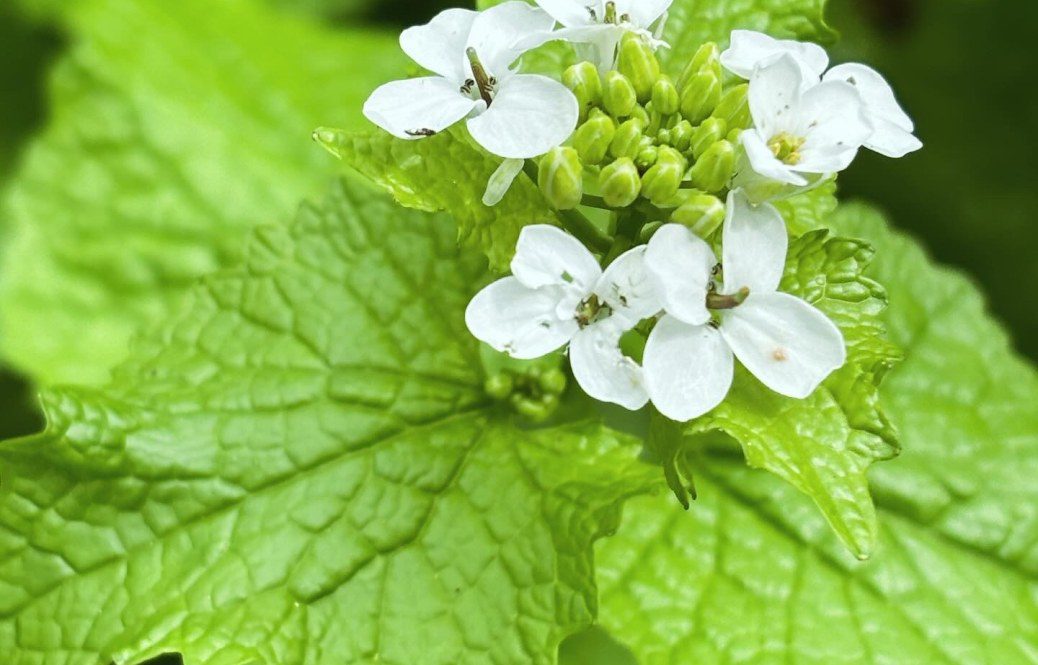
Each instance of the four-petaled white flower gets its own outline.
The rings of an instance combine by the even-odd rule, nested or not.
[[[823,313],[799,298],[777,291],[783,272],[788,243],[785,225],[779,212],[769,204],[754,208],[740,192],[730,193],[723,235],[723,282],[715,285],[713,278],[717,262],[709,246],[683,226],[671,223],[660,228],[650,241],[646,255],[647,268],[656,277],[665,312],[648,338],[643,360],[646,385],[653,404],[664,416],[684,422],[710,411],[722,401],[732,384],[735,357],[768,388],[792,398],[807,398],[830,373],[844,364],[847,352],[840,331]]]
[[[364,114],[374,123],[399,138],[417,139],[432,135],[465,118],[471,136],[488,151],[501,157],[523,159],[542,154],[566,140],[575,128],[579,114],[578,103],[572,93],[558,81],[542,76],[515,73],[510,67],[529,46],[523,48],[518,42],[530,36],[550,31],[555,20],[545,12],[514,0],[481,12],[459,9],[450,9],[440,13],[430,23],[405,30],[400,37],[401,47],[415,62],[438,75],[391,82],[376,89],[364,105]]]
[[[769,64],[757,68],[751,76],[748,97],[754,127],[741,132],[741,141],[753,170],[762,176],[791,185],[804,186],[809,182],[804,174],[815,175],[834,173],[849,166],[860,147],[874,133],[857,88],[846,81],[832,80],[805,87],[802,68],[790,54],[782,54]]]
[[[648,400],[641,367],[622,353],[619,344],[621,336],[644,318],[654,315],[660,310],[660,302],[655,291],[655,281],[646,272],[644,258],[646,247],[640,246],[621,255],[603,271],[595,258],[578,240],[555,227],[544,225],[531,225],[522,230],[511,265],[512,275],[492,283],[477,294],[466,309],[466,325],[474,336],[494,348],[519,359],[538,358],[569,344],[570,363],[575,379],[589,396],[634,410],[641,408]]]
[[[759,32],[736,30],[731,34],[731,45],[719,56],[722,65],[736,75],[751,80],[758,68],[765,67],[784,55],[793,58],[801,70],[803,87],[809,88],[823,81],[845,81],[855,86],[859,93],[865,116],[874,131],[863,144],[867,148],[889,157],[899,158],[922,147],[922,143],[914,135],[914,123],[897,101],[890,85],[877,71],[863,64],[851,63],[836,66],[827,72],[829,58],[824,49],[815,44],[790,40],[778,40]]]
[[[665,44],[659,40],[666,19],[665,14],[674,0],[536,0],[537,4],[555,19],[563,27],[550,35],[546,39],[561,39],[574,43],[590,45],[594,50],[594,56],[587,59],[596,61],[602,71],[613,68],[617,47],[625,32],[632,31],[646,36],[655,48]]]

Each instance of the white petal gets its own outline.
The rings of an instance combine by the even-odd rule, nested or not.
[[[567,41],[574,44],[587,44],[591,52],[587,54],[586,59],[596,62],[601,74],[612,68],[614,64],[618,45],[626,31],[623,27],[612,24],[596,24],[580,27],[564,28],[552,33],[553,38]]]
[[[521,231],[511,266],[514,276],[524,285],[530,288],[546,286],[573,287],[589,295],[603,273],[596,259],[582,243],[571,235],[554,226],[539,224],[524,227]]]
[[[667,313],[687,324],[701,325],[710,320],[710,314],[706,307],[707,288],[711,280],[711,272],[717,261],[709,245],[685,227],[678,224],[666,224],[655,233],[647,246],[645,259],[648,270],[656,279],[660,298]]]
[[[854,86],[841,81],[827,81],[806,91],[801,100],[799,126],[793,133],[806,139],[804,145],[800,148],[801,160],[795,167],[798,171],[810,173],[829,173],[844,169],[851,163],[857,151],[873,133],[873,127],[868,121],[861,98]]]
[[[756,129],[748,129],[741,133],[740,140],[753,171],[763,176],[785,183],[798,186],[807,185],[807,180],[777,158],[768,147],[765,141]]]
[[[742,364],[770,389],[787,396],[801,399],[809,396],[830,373],[844,364],[846,357],[845,345],[839,329],[821,312],[807,303],[789,294],[775,292],[766,294],[751,294],[743,304],[723,314],[721,332]]]
[[[763,33],[745,30],[734,30],[731,35],[731,44],[720,56],[721,64],[731,72],[747,80],[752,76],[755,69],[773,59],[785,55],[793,56],[804,75],[804,81],[817,80],[827,68],[829,59],[825,50],[816,44],[791,40],[777,40]]]
[[[522,171],[525,161],[520,159],[504,159],[488,180],[487,187],[482,198],[483,204],[489,207],[493,207],[502,200],[509,190],[516,177]]]
[[[619,347],[619,340],[624,331],[610,319],[591,325],[577,333],[572,339],[569,352],[571,365],[575,378],[585,393],[597,400],[617,404],[631,410],[641,409],[648,401],[648,395],[645,388],[642,368],[631,359],[623,355]]]
[[[447,9],[436,16],[427,24],[409,28],[403,31],[400,37],[400,45],[404,52],[422,67],[447,78],[459,85],[467,78],[465,48],[473,22],[479,12],[463,9]]]
[[[725,293],[732,294],[747,286],[751,293],[765,293],[775,291],[781,281],[788,247],[788,236],[784,220],[778,210],[770,204],[752,205],[741,190],[729,193],[727,204],[727,214],[723,231],[723,244],[722,249]]]
[[[835,67],[825,74],[824,81],[837,80],[849,83],[857,88],[870,114],[888,121],[909,132],[914,131],[914,123],[896,100],[893,90],[883,76],[870,67],[857,63],[846,63]]]
[[[591,15],[587,3],[580,0],[536,0],[536,4],[556,20],[561,25],[567,27],[573,27],[586,25],[592,22]],[[592,7],[596,12],[600,11],[600,3],[597,3]]]
[[[377,88],[365,102],[363,113],[370,121],[397,137],[407,139],[417,139],[443,130],[465,117],[477,106],[476,102],[462,94],[454,84],[442,77],[424,77],[390,82]]]
[[[886,120],[880,119],[872,119],[875,130],[864,146],[884,156],[894,158],[900,158],[923,147],[923,143],[910,132]]]
[[[667,12],[674,0],[616,0],[617,14],[628,14],[631,18],[632,23],[639,28],[648,28]]]
[[[645,257],[646,246],[639,246],[627,251],[618,257],[608,266],[596,285],[594,291],[604,302],[608,303],[613,311],[612,318],[621,320],[630,326],[645,318],[658,313],[662,308],[662,302],[657,287],[657,281],[647,269]]]
[[[531,35],[550,32],[556,20],[542,10],[519,0],[511,0],[490,8],[480,13],[473,23],[467,46],[475,49],[482,64],[489,74],[496,77],[500,80],[506,77],[513,62],[526,50],[532,47],[528,45]]]
[[[644,372],[647,389],[653,403],[662,414],[673,420],[684,422],[705,414],[718,405],[728,393],[733,379],[733,355],[718,329],[708,325],[692,326],[667,316],[660,320],[648,339],[644,356]]]
[[[783,131],[794,132],[798,127],[800,97],[803,78],[801,71],[795,59],[788,55],[783,55],[769,64],[755,70],[751,76],[748,94],[748,102],[755,126],[766,142]]]
[[[487,111],[469,120],[467,126],[473,138],[492,154],[507,158],[528,158],[540,155],[559,145],[569,138],[575,128],[579,113],[578,102],[572,93],[561,83],[540,75],[515,75],[502,82],[492,103]]]
[[[513,277],[506,277],[487,286],[476,295],[469,304],[465,313],[466,324],[472,335],[499,351],[505,352],[517,359],[531,359],[543,356],[563,346],[580,329],[575,319],[561,319],[556,316],[556,308],[562,294],[558,287],[546,287],[539,289],[529,289]]]

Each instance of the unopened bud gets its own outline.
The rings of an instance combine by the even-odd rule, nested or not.
[[[676,113],[679,109],[680,98],[677,88],[669,78],[664,76],[658,79],[653,87],[652,94],[652,101],[657,111],[664,115],[670,115]]]
[[[649,118],[649,122],[646,128],[646,132],[650,135],[655,135],[662,127],[662,116],[651,101],[644,106]]]
[[[572,141],[572,145],[585,165],[596,165],[602,162],[605,158],[616,133],[616,125],[613,119],[598,109],[593,109],[588,119],[576,129]]]
[[[656,143],[663,145],[670,145],[672,138],[671,131],[668,129],[662,129],[657,132],[656,139]]]
[[[583,168],[577,151],[570,147],[555,147],[540,160],[538,172],[538,185],[550,205],[559,210],[573,209],[580,204],[583,194]]]
[[[546,420],[556,410],[558,403],[558,396],[546,394],[537,399],[517,393],[511,397],[511,404],[514,410],[521,415],[526,417],[535,422],[540,422]]]
[[[692,183],[698,188],[707,192],[718,192],[725,188],[731,180],[734,172],[736,161],[736,152],[732,143],[723,139],[711,145],[696,162],[692,168],[690,174]]]
[[[629,117],[637,104],[637,94],[631,81],[618,71],[610,71],[606,73],[602,96],[602,103],[608,113],[618,119]]]
[[[727,91],[722,97],[713,112],[714,117],[725,120],[729,129],[744,129],[749,127],[752,121],[747,97],[749,84],[742,84]]]
[[[658,156],[658,148],[653,145],[649,145],[640,150],[634,160],[636,165],[640,171],[644,171],[656,163]]]
[[[630,115],[631,118],[635,118],[643,122],[643,126],[648,126],[650,122],[650,117],[648,112],[645,107],[639,104],[636,104]]]
[[[647,243],[658,230],[663,226],[664,222],[657,221],[655,222],[650,222],[644,225],[640,231],[638,238],[639,242],[643,244]]]
[[[545,393],[559,395],[564,392],[567,384],[566,374],[557,368],[553,368],[546,371],[539,377],[538,382],[541,388]]]
[[[623,156],[601,170],[599,178],[599,184],[602,196],[608,206],[617,208],[629,206],[636,200],[641,190],[641,182],[637,168],[632,159]]]
[[[617,69],[630,80],[634,87],[639,102],[644,103],[651,98],[654,86],[660,75],[660,66],[651,46],[646,38],[634,32],[626,32],[622,38],[620,43]]]
[[[718,118],[707,118],[700,126],[696,128],[692,136],[690,145],[694,158],[698,159],[715,143],[725,138],[727,127],[725,121]]]
[[[680,206],[671,213],[671,221],[684,225],[701,238],[708,238],[722,223],[726,214],[725,204],[717,196],[701,193],[696,193],[691,196]]]
[[[722,99],[722,87],[720,77],[709,71],[695,73],[691,78],[681,92],[680,107],[682,115],[690,122],[695,124],[710,116]]]
[[[609,147],[609,152],[613,157],[618,158],[628,157],[633,159],[639,152],[644,130],[644,124],[640,119],[632,118],[620,124]]]
[[[586,61],[571,66],[564,71],[562,78],[563,83],[571,90],[578,101],[582,120],[586,117],[592,108],[600,103],[602,99],[602,85],[597,68],[591,63]]]
[[[658,156],[655,163],[645,174],[642,178],[642,196],[649,199],[654,205],[663,205],[670,201],[678,193],[687,165],[685,158],[676,149],[666,146],[661,146],[658,150]]]
[[[488,396],[497,400],[503,400],[508,398],[511,394],[514,388],[514,381],[511,375],[505,372],[501,372],[487,378],[484,385],[484,389]]]
[[[666,142],[682,152],[686,152],[691,146],[694,130],[690,122],[686,120],[682,120],[669,130],[669,141]]]
[[[719,79],[722,73],[719,58],[720,52],[716,44],[709,42],[704,44],[700,47],[686,66],[679,79],[679,86],[683,88],[694,75],[702,71],[706,71],[715,72]]]

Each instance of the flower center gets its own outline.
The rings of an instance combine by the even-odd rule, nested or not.
[[[593,294],[578,305],[575,314],[575,318],[582,329],[592,324],[609,317],[612,313],[612,308],[607,304],[601,301],[597,294]]]
[[[600,18],[597,11],[594,6],[587,6],[587,10],[592,20],[597,23],[618,25],[621,23],[629,23],[631,19],[629,14],[617,14],[615,2],[611,1],[605,3],[604,15]]]
[[[781,132],[773,137],[768,143],[769,148],[776,158],[788,165],[795,165],[799,163],[802,157],[800,151],[805,142],[804,138],[797,137],[787,132]]]
[[[730,295],[722,295],[712,291],[708,292],[706,299],[706,305],[708,309],[713,310],[733,309],[743,303],[750,294],[750,289],[747,287],[742,287],[739,291]]]
[[[479,95],[489,108],[493,100],[494,91],[497,81],[495,77],[489,75],[479,60],[476,51],[473,47],[466,48],[466,55],[469,61],[473,76],[473,78],[466,81],[460,90],[466,94],[472,94],[474,85]]]

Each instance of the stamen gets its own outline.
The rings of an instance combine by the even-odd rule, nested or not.
[[[612,314],[612,308],[607,304],[600,301],[597,294],[593,294],[579,304],[575,313],[575,318],[581,328],[585,327]]]
[[[466,52],[475,82],[478,87],[481,97],[488,107],[492,103],[493,99],[492,93],[493,91],[494,79],[490,77],[478,59],[478,55],[473,47],[467,47]]]
[[[796,165],[801,161],[802,157],[799,151],[805,143],[804,138],[794,136],[787,132],[781,132],[773,137],[768,143],[768,147],[776,158],[788,165]]]
[[[610,1],[605,3],[605,12],[604,23],[610,24],[608,23],[617,24],[617,19],[616,6],[614,1]]]

